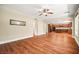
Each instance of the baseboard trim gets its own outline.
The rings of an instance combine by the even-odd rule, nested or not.
[[[7,40],[3,41],[0,42],[0,44],[3,44],[15,41],[25,39],[23,38],[28,38],[33,37],[33,35],[25,36],[24,34],[24,36],[17,38]],[[37,36],[44,35],[42,34],[37,34],[39,35],[35,35]]]
[[[77,37],[75,36],[73,36],[75,39],[79,47],[79,42]]]
[[[28,38],[33,37],[33,35],[29,36],[26,37],[26,36],[13,39],[6,41],[4,41],[0,42],[0,44],[10,43],[11,42],[19,40],[23,40],[24,38]]]

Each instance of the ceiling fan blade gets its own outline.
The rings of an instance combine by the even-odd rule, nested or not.
[[[52,12],[48,12],[48,14],[54,14]]]
[[[44,15],[47,16],[47,15],[48,14]]]
[[[39,14],[39,16],[43,15],[41,14],[43,13]]]
[[[49,11],[49,9],[45,9],[48,11]]]
[[[43,12],[46,13],[46,9],[44,9]]]

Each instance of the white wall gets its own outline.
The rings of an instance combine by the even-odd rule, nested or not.
[[[77,15],[75,19],[75,37],[76,41],[78,44],[79,46],[79,15]]]
[[[77,17],[75,19],[75,36],[79,37],[77,36],[79,36],[78,31],[78,26],[79,18],[78,20],[79,15],[77,15]]]
[[[74,17],[73,18],[73,24],[72,22],[73,27],[72,25],[73,31],[72,32],[73,36],[75,39],[78,45],[79,45],[79,25],[78,27],[79,23],[78,25],[79,19],[79,15],[75,15],[78,13],[79,13],[79,8],[76,12]]]
[[[31,18],[26,17],[25,15],[20,12],[13,9],[8,8],[4,7],[0,7],[0,43],[2,43],[10,41],[14,41],[20,39],[27,38],[28,37],[32,37],[33,35],[34,26],[35,20],[34,20]],[[9,21],[11,20],[9,19],[21,20],[22,21],[26,21],[26,26],[20,26],[10,25]],[[41,23],[39,20],[38,25],[38,33],[40,34],[44,34],[46,29],[45,27],[44,29],[45,25],[43,24],[46,24],[41,21]]]

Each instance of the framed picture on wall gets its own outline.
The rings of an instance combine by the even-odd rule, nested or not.
[[[15,25],[22,26],[26,26],[26,21],[23,21],[10,19],[10,25]]]

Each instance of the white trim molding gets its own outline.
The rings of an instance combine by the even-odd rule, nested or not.
[[[19,40],[23,40],[25,38],[29,38],[34,36],[32,35],[28,36],[24,36],[12,39],[1,41],[0,40],[0,44],[3,44],[15,41]],[[6,39],[5,37],[4,39]]]

